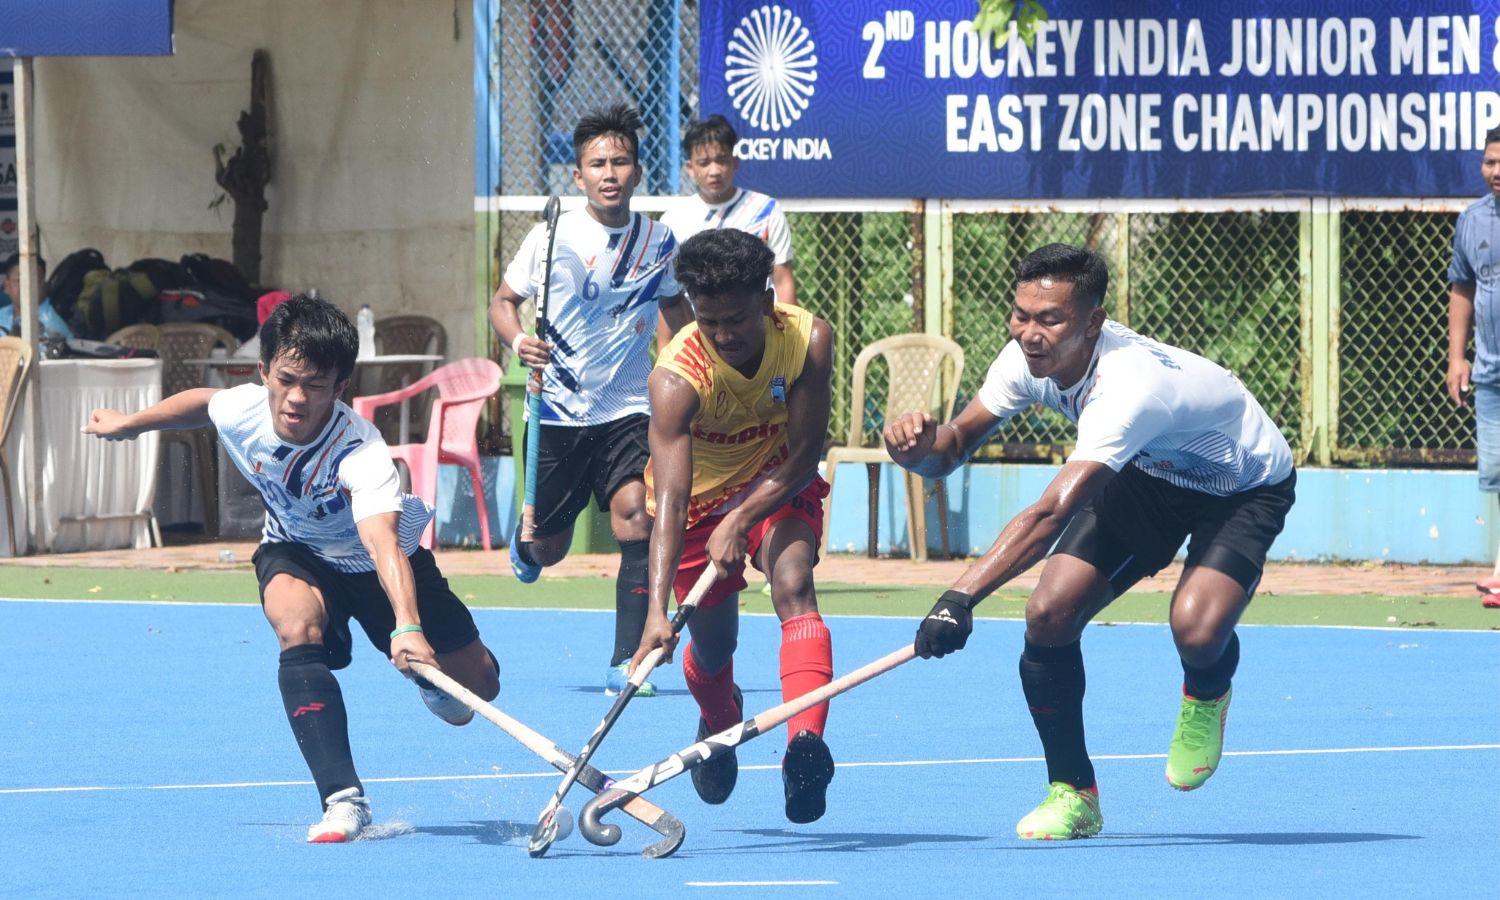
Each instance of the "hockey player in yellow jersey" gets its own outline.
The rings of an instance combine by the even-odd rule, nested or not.
[[[684,678],[700,709],[698,739],[740,722],[744,706],[732,672],[738,629],[738,591],[747,586],[743,574],[746,557],[770,580],[773,606],[782,624],[780,675],[784,700],[794,699],[832,680],[831,637],[818,611],[813,579],[828,487],[816,473],[830,416],[833,343],[831,326],[804,309],[776,304],[770,282],[774,256],[761,240],[738,230],[713,230],[688,239],[679,250],[675,271],[695,309],[695,321],[681,330],[660,355],[649,380],[651,457],[645,474],[649,511],[655,516],[649,559],[650,609],[635,664],[658,645],[671,652],[676,642],[667,615],[669,594],[682,598],[710,562],[722,575],[688,623],[691,640],[683,655]],[[821,818],[835,763],[822,737],[829,707],[823,704],[790,719],[783,768],[786,816],[803,824]],[[737,778],[737,762],[732,752],[691,770],[694,784],[704,802],[719,804],[728,799]]]

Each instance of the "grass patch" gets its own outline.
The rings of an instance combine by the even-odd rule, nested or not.
[[[19,598],[199,602],[258,603],[258,594],[253,572],[247,568],[233,571],[60,568],[0,565],[0,595]],[[1267,624],[1500,630],[1500,611],[1482,609],[1476,596],[1297,595],[1257,596],[1244,618],[1245,623]],[[596,609],[613,609],[613,580],[609,578],[544,578],[532,586],[522,586],[509,576],[487,575],[457,576],[448,579],[455,592],[472,607],[554,607]],[[940,589],[829,583],[819,585],[820,608],[828,614],[920,617],[932,606]],[[1168,606],[1166,593],[1129,593],[1100,614],[1096,622],[1165,622]],[[1001,590],[977,609],[980,617],[1018,619],[1024,616],[1025,592]],[[742,609],[757,613],[771,613],[770,598],[753,586],[741,595]]]

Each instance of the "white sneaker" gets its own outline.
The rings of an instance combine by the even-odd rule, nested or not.
[[[372,821],[370,806],[359,787],[351,787],[330,795],[325,801],[325,812],[321,821],[308,829],[307,841],[313,843],[341,843],[352,839]]]
[[[468,706],[434,687],[422,687],[419,683],[419,693],[424,703],[431,712],[451,725],[460,726],[468,724],[474,718],[474,712]]]

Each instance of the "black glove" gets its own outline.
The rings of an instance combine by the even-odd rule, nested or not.
[[[914,642],[915,653],[923,658],[942,657],[947,654],[964,648],[973,627],[971,609],[975,602],[970,595],[950,589],[944,593],[920,624]]]

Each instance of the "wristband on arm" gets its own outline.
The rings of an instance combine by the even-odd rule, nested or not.
[[[977,605],[979,601],[974,599],[972,595],[960,591],[949,589],[942,594],[938,600],[951,602],[971,611]]]

